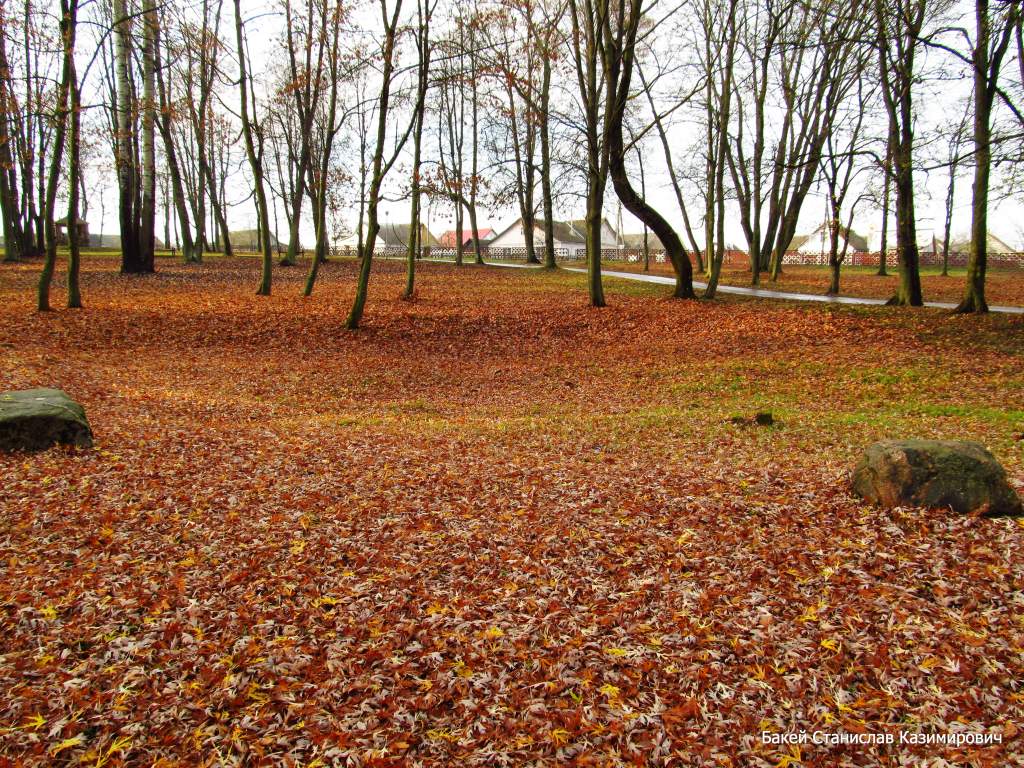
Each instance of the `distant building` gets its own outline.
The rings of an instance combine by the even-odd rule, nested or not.
[[[991,254],[996,254],[1015,253],[1018,249],[1012,247],[993,233],[989,232],[987,236],[987,252]],[[972,239],[967,235],[950,240],[950,252],[958,253],[969,254],[972,246]],[[941,253],[941,240],[938,247]]]
[[[831,250],[831,227],[823,223],[809,234],[794,236],[789,250],[804,255],[818,254],[827,258]],[[869,252],[868,239],[849,228],[841,227],[838,234],[838,249],[840,253],[844,253],[844,246],[847,254]]]
[[[585,220],[574,220],[572,221],[552,221],[552,227],[556,255],[577,259],[584,258],[586,254]],[[524,256],[526,247],[525,230],[521,217],[487,243],[491,255]],[[602,251],[615,251],[619,244],[618,235],[605,218],[601,223]],[[544,245],[546,222],[542,219],[535,219],[534,224],[533,243],[539,254]]]
[[[374,247],[375,250],[392,251],[403,251],[407,249],[413,234],[411,224],[382,223],[380,227]],[[422,248],[433,248],[440,247],[440,242],[429,230],[426,225],[420,224],[420,240]],[[359,239],[355,232],[339,240],[335,243],[339,248],[353,251],[358,247]],[[364,226],[364,240],[367,233]]]
[[[457,230],[449,230],[442,234],[439,239],[440,247],[453,249],[456,248],[459,238],[459,234]],[[488,245],[495,235],[493,229],[487,228],[478,230],[481,246]],[[462,243],[465,248],[473,248],[473,243],[472,228],[463,228],[462,233]]]
[[[260,247],[258,229],[248,229],[246,230],[229,231],[229,237],[233,249],[244,251],[259,251]],[[272,233],[268,233],[268,238],[272,250],[278,250],[280,244],[277,239]]]
[[[78,239],[80,247],[87,247],[91,245],[88,222],[83,219],[78,219],[77,224]],[[55,222],[57,243],[60,245],[68,245],[68,218],[66,217]]]
[[[90,239],[88,245],[92,248],[102,248],[107,249],[120,250],[121,246],[121,238],[119,234],[107,234],[101,233],[90,235]],[[154,236],[154,247],[158,250],[164,250],[165,244],[158,238]],[[83,247],[86,244],[82,243]]]
[[[636,250],[642,250],[644,247],[644,233],[623,233],[620,237],[621,243],[625,249]],[[647,232],[647,246],[650,252],[662,252],[665,250],[663,245],[659,238],[652,232]]]

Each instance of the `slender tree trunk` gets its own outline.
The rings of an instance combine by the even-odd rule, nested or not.
[[[61,11],[60,28],[63,51],[63,73],[58,89],[53,144],[51,152],[44,211],[44,219],[46,223],[46,256],[37,291],[37,310],[50,311],[49,294],[57,256],[57,236],[54,215],[62,161],[64,157],[70,88],[74,65],[75,19],[77,11],[77,0],[61,0]],[[77,222],[69,222],[69,229],[76,226]]]
[[[420,256],[423,235],[420,223],[421,199],[421,188],[420,183],[422,138],[425,113],[425,104],[429,80],[430,49],[429,30],[429,8],[424,9],[422,0],[418,5],[419,15],[419,23],[416,43],[419,56],[418,70],[417,93],[413,118],[415,125],[413,132],[413,155],[410,221],[410,235],[407,252],[406,284],[402,296],[410,300],[415,294],[415,279],[416,261]],[[461,232],[458,247],[457,264],[461,264]],[[457,216],[460,203],[456,203]]]
[[[879,261],[878,276],[887,276],[888,238],[888,229],[890,213],[892,178],[892,147],[891,140],[887,140],[887,148],[884,175],[883,206]]]
[[[943,238],[943,258],[942,277],[948,277],[950,240],[951,236],[951,227],[953,208],[953,201],[955,190],[956,165],[950,167],[950,176],[945,204]]]
[[[378,219],[378,208],[380,193],[386,174],[408,136],[408,131],[395,149],[395,154],[389,163],[384,162],[385,145],[387,133],[394,58],[395,41],[402,0],[396,0],[390,23],[386,20],[386,9],[382,1],[382,15],[385,20],[385,38],[383,42],[383,60],[381,89],[378,104],[377,132],[366,213],[367,233],[361,260],[354,301],[346,322],[346,329],[357,330],[365,308],[375,243],[380,227]]]
[[[542,174],[541,172],[543,213],[545,222],[544,231],[544,266],[549,269],[554,269],[557,265],[555,253],[553,219],[552,163],[551,159],[549,102],[550,98],[550,86],[552,74],[551,53],[545,45],[543,56],[543,73],[542,78],[540,126]]]
[[[234,0],[237,51],[240,71],[241,121],[246,151],[253,176],[256,199],[259,231],[262,235],[260,244],[262,255],[261,278],[256,295],[270,296],[271,292],[271,284],[273,256],[269,239],[266,235],[269,231],[269,208],[264,185],[262,163],[256,152],[249,112],[249,85],[243,34],[243,25],[239,0]]]
[[[154,0],[143,0],[143,66],[144,80],[142,131],[142,187],[140,239],[140,258],[144,272],[155,272],[156,171],[155,166],[155,121],[156,105],[155,82],[155,45],[157,25],[158,24]]]
[[[78,224],[79,218],[79,194],[81,175],[80,155],[81,141],[81,100],[74,55],[74,48],[77,25],[77,8],[78,0],[71,0],[67,3],[68,9],[69,45],[71,52],[68,69],[69,79],[70,115],[68,183],[68,243],[69,249],[67,299],[67,308],[82,308],[80,284],[80,240]]]
[[[138,184],[135,154],[133,150],[134,122],[132,115],[132,90],[129,67],[131,40],[132,20],[127,11],[125,0],[113,0],[116,101],[116,116],[117,134],[116,138],[120,233],[122,255],[121,272],[127,274],[138,274],[146,271],[140,248],[140,240],[137,222],[136,195]]]
[[[201,262],[201,245],[197,248],[193,238],[184,188],[175,143],[173,137],[169,101],[166,84],[164,80],[158,27],[154,48],[156,57],[155,65],[160,108],[157,123],[163,142],[165,159],[170,180],[173,203],[179,224],[182,255],[184,263]]]
[[[5,35],[0,35],[0,213],[2,211],[4,239],[4,262],[19,261],[26,253],[26,245],[22,223],[22,213],[19,204],[14,170],[15,164],[11,148],[14,143],[14,133],[11,129],[13,106],[13,95],[11,85],[11,74],[6,51]],[[30,180],[23,180],[27,187],[31,187]],[[25,164],[31,168],[31,163]]]

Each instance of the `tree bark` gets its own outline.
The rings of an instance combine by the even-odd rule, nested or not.
[[[64,157],[70,86],[74,66],[75,16],[77,9],[77,0],[61,0],[61,18],[59,23],[63,52],[62,77],[58,87],[53,145],[47,181],[44,214],[46,230],[46,255],[37,290],[37,310],[46,312],[51,309],[49,301],[50,288],[56,263],[57,251],[56,227],[54,217],[61,165]],[[68,227],[74,227],[77,222],[72,222]]]
[[[141,254],[136,204],[138,183],[135,156],[133,149],[134,125],[132,114],[132,92],[130,69],[132,20],[127,11],[125,0],[113,0],[114,30],[114,52],[116,107],[116,139],[120,234],[122,255],[121,272],[125,274],[139,274],[145,272],[145,265]]]
[[[143,0],[143,87],[142,144],[142,186],[141,215],[139,235],[140,257],[143,272],[155,272],[156,173],[155,166],[155,120],[156,106],[155,83],[155,46],[158,24],[154,0]]]
[[[66,14],[68,27],[66,47],[70,49],[68,65],[68,93],[70,100],[70,120],[68,171],[68,243],[69,247],[67,301],[67,308],[82,308],[80,284],[80,241],[78,225],[79,215],[79,193],[81,173],[80,155],[81,143],[81,102],[74,53],[77,25],[77,10],[78,0],[63,0],[62,7]]]
[[[273,260],[270,242],[267,236],[269,232],[269,218],[268,203],[264,186],[262,162],[256,151],[249,111],[249,83],[243,34],[243,25],[239,0],[234,0],[237,52],[239,61],[240,77],[239,82],[241,102],[241,122],[246,151],[253,177],[258,219],[258,228],[262,235],[260,244],[262,253],[261,278],[257,291],[257,295],[267,296],[271,294],[272,265]]]

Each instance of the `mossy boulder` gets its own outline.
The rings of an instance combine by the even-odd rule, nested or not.
[[[874,444],[867,449],[853,473],[852,491],[870,503],[884,507],[911,506],[934,508],[950,508],[961,513],[981,512],[990,516],[1012,515],[1017,516],[1024,514],[1021,500],[1016,492],[1008,483],[1005,470],[988,450],[979,443],[963,441],[913,440],[889,440]]]
[[[0,393],[0,451],[9,452],[19,450],[33,451],[46,449],[56,444],[61,444],[88,447],[92,447],[92,432],[82,406],[71,399],[62,390],[41,388]]]

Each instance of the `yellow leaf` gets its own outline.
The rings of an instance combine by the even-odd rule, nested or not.
[[[553,743],[557,746],[562,746],[567,744],[570,736],[569,732],[563,729],[556,729],[551,732],[550,737]]]
[[[627,655],[628,651],[620,648],[612,647],[608,647],[610,648],[605,648],[605,652],[614,657],[622,657]]]
[[[82,744],[83,742],[83,738],[82,734],[78,734],[75,736],[64,740],[50,749],[49,752],[50,756],[55,756],[64,750],[73,748]]]
[[[118,737],[111,744],[107,751],[108,756],[116,752],[124,753],[131,746],[132,742],[131,738],[125,737]]]
[[[48,604],[39,610],[44,619],[49,620],[53,620],[57,618],[57,612],[55,607]]]
[[[840,649],[839,645],[833,640],[829,638],[826,638],[820,641],[820,646],[835,653],[839,653]]]
[[[784,755],[777,764],[775,768],[787,768],[794,763],[802,763],[802,758],[800,749],[797,745],[790,746],[790,752],[788,755]]]
[[[21,727],[23,729],[31,728],[33,730],[37,730],[45,724],[46,720],[39,714],[35,714],[26,721]]]
[[[610,699],[618,698],[621,689],[609,683],[604,684],[598,691]]]

